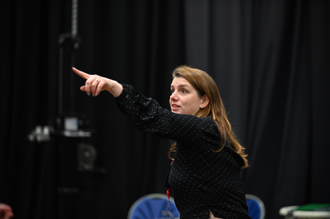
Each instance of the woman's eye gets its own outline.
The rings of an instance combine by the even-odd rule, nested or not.
[[[182,92],[183,93],[187,93],[187,90],[183,89]]]

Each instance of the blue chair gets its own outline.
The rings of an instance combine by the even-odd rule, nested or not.
[[[169,209],[170,213],[167,212],[167,207],[168,199],[166,195],[162,194],[155,193],[153,194],[145,195],[134,202],[129,211],[128,215],[128,219],[161,219],[165,218],[168,219],[177,218],[181,217],[175,205],[174,201],[172,197],[170,198],[170,202]]]
[[[261,199],[254,195],[248,194],[246,194],[246,201],[248,208],[248,215],[253,219],[264,219],[265,215],[265,207]]]

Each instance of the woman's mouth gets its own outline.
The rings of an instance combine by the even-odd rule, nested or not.
[[[175,104],[172,104],[171,107],[172,111],[174,111],[178,110],[180,106]]]

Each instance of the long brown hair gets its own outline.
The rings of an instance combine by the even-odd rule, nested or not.
[[[245,148],[241,146],[236,137],[231,127],[231,125],[227,117],[227,114],[224,106],[218,89],[216,84],[212,78],[205,72],[199,69],[189,67],[184,65],[178,67],[173,71],[172,76],[173,78],[177,77],[181,77],[185,79],[196,89],[198,94],[201,98],[205,95],[210,99],[209,103],[206,107],[201,109],[197,112],[195,116],[200,117],[211,117],[216,123],[218,127],[219,132],[221,136],[221,144],[218,150],[213,152],[220,152],[224,147],[226,143],[228,137],[231,143],[231,147],[233,147],[236,151],[244,160],[244,164],[242,168],[246,168],[249,166],[247,156],[244,152]],[[167,156],[171,159],[172,152],[175,152],[176,147],[176,143],[173,143]]]

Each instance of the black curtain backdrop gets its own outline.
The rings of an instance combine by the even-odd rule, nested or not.
[[[63,110],[65,114],[85,115],[88,120],[87,128],[93,131],[91,138],[73,138],[52,134],[50,140],[42,142],[29,141],[28,135],[37,125],[44,126],[54,125],[59,113],[59,35],[71,32],[71,2],[54,0],[33,2],[5,0],[0,2],[1,18],[1,41],[0,60],[2,92],[0,131],[0,202],[9,204],[13,209],[16,218],[126,218],[129,209],[135,200],[148,193],[163,193],[163,183],[169,162],[167,155],[170,142],[142,132],[134,128],[116,107],[110,94],[103,93],[98,97],[89,97],[78,89],[85,82],[76,76],[72,77],[71,66],[112,78],[122,83],[128,83],[144,94],[157,99],[162,106],[168,107],[169,87],[171,80],[171,71],[178,65],[185,64],[205,70],[215,79],[227,108],[232,126],[241,142],[247,149],[251,167],[241,172],[247,193],[259,196],[265,202],[267,219],[281,218],[278,210],[284,206],[312,203],[329,203],[330,189],[328,131],[329,118],[330,46],[330,4],[328,0],[290,1],[224,1],[177,0],[163,1],[140,0],[132,1],[78,1],[78,34],[81,40],[73,57],[71,40],[65,43],[64,59]],[[77,167],[77,145],[82,142],[92,144],[97,151],[94,172],[78,172]]]

